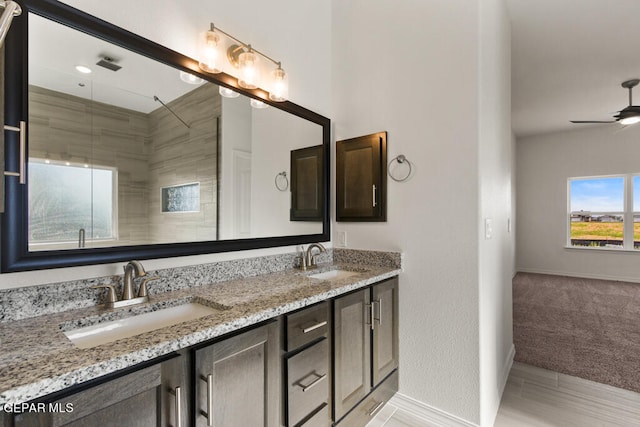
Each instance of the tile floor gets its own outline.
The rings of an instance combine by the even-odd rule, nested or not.
[[[640,393],[633,392],[515,362],[513,366],[505,389],[494,427],[621,427],[640,427]],[[391,405],[387,404],[374,420],[366,427],[438,427]]]

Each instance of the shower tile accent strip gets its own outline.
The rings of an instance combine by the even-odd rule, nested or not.
[[[296,258],[295,254],[289,254],[223,262],[184,268],[162,270],[148,273],[162,275],[165,289],[174,289],[152,295],[151,301],[138,307],[126,307],[108,310],[94,305],[45,315],[0,323],[0,404],[26,402],[66,388],[224,335],[228,333],[340,295],[398,275],[402,266],[393,267],[376,265],[402,259],[400,254],[370,253],[359,256],[351,251],[341,254],[355,259],[368,260],[375,264],[353,263],[331,263],[332,251],[322,255],[328,262],[309,273],[292,268]],[[75,347],[62,332],[80,326],[173,306],[188,300],[225,308],[214,314],[95,347],[83,349]],[[105,279],[92,279],[85,281],[67,282],[50,286],[54,290],[45,290],[42,286],[21,289],[21,297],[35,299],[27,303],[22,300],[22,306],[32,311],[42,308],[49,310],[72,306],[70,302],[56,295],[57,286],[74,286],[79,289],[100,282]],[[352,276],[331,280],[321,280],[307,277],[311,274],[333,268],[347,269],[357,273]],[[57,303],[51,303],[47,298],[57,298]],[[5,292],[4,298],[11,293],[16,297],[17,292]],[[69,294],[67,288],[61,294]],[[20,302],[13,301],[17,308]]]

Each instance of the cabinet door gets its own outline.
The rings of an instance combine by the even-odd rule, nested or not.
[[[386,221],[386,131],[374,134],[336,142],[336,184],[337,188],[336,205],[336,215],[337,221]]]
[[[291,151],[291,198],[290,221],[322,221],[323,217],[324,195],[323,191],[324,167],[324,145],[320,145]]]
[[[189,394],[191,382],[190,373],[190,366],[191,360],[188,350],[182,350],[179,356],[162,363],[161,368],[162,381],[161,390],[161,426],[186,427],[190,425],[189,419],[191,411],[191,401]]]
[[[157,425],[158,421],[158,389],[161,384],[161,366],[158,364],[117,378],[52,402],[47,403],[48,410],[54,412],[38,413],[26,413],[15,416],[15,427],[34,426],[72,426],[82,427],[86,426],[145,427]]]
[[[372,358],[373,386],[375,386],[398,367],[398,278],[392,278],[372,287],[373,296],[372,301],[374,317],[373,323]]]
[[[370,307],[369,288],[335,299],[334,304],[334,323],[335,327],[334,344],[334,420],[339,420],[369,392],[371,387],[370,354]]]
[[[196,426],[240,426],[265,427],[278,426],[280,418],[280,388],[279,333],[278,322],[273,322],[196,351],[196,415]]]

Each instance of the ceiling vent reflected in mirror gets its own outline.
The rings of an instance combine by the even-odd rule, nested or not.
[[[114,59],[108,56],[104,56],[95,64],[97,65],[107,69],[115,72],[119,70],[123,67],[116,64]]]

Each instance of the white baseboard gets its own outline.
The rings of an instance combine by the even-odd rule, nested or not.
[[[478,427],[478,424],[473,423],[454,415],[409,397],[400,393],[396,393],[388,403],[416,418],[423,420],[427,423],[436,425],[442,427]],[[500,397],[502,397],[510,372],[514,362],[515,352],[515,348],[513,343],[504,362],[498,385],[500,388]]]
[[[390,400],[388,404],[392,405],[416,418],[421,419],[428,423],[443,427],[478,427],[478,425],[421,402],[400,393],[396,393]]]
[[[499,384],[500,388],[500,398],[502,398],[510,372],[514,362],[515,354],[515,347],[513,343],[508,354],[503,366],[502,373]]]
[[[628,276],[619,276],[605,275],[582,273],[569,272],[565,271],[548,270],[540,269],[518,268],[518,272],[526,273],[543,274],[581,278],[603,280],[620,281],[636,283],[640,283],[640,277]]]

